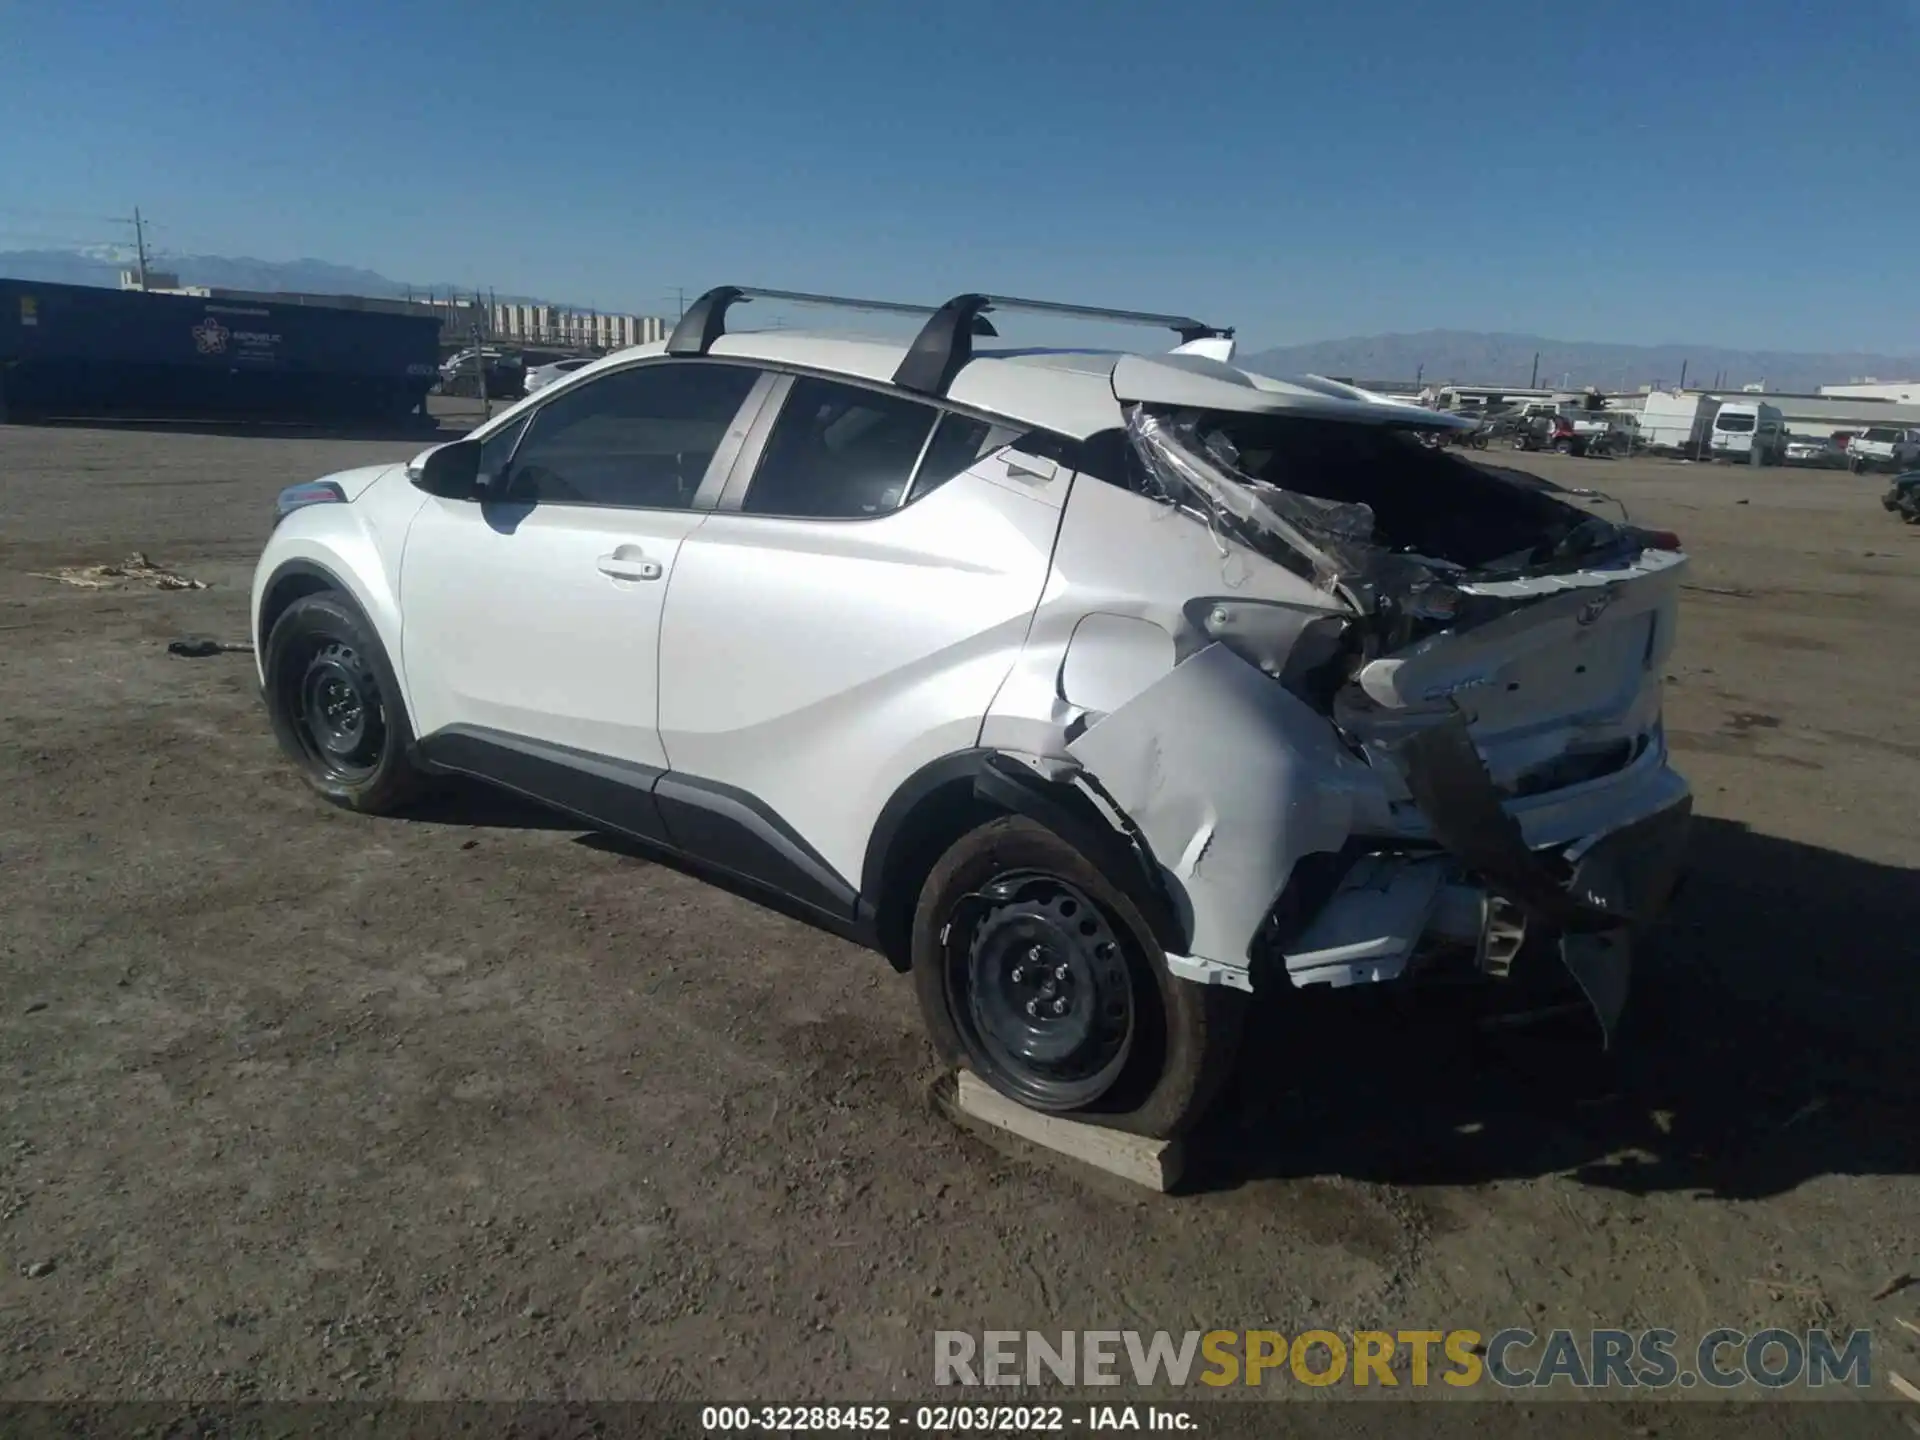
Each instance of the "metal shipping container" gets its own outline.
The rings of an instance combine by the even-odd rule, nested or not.
[[[0,279],[0,416],[16,419],[109,416],[125,419],[264,420],[320,424],[400,422],[420,411],[438,372],[439,325],[433,318],[306,304],[241,301]]]

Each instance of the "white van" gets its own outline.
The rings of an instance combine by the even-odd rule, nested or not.
[[[1783,462],[1788,433],[1781,410],[1763,402],[1729,402],[1721,405],[1713,420],[1711,447],[1715,458],[1762,464],[1779,464]]]
[[[1648,450],[1681,452],[1697,459],[1709,449],[1712,433],[1712,419],[1720,408],[1720,401],[1700,393],[1653,391],[1647,397],[1639,414],[1639,437],[1641,445]]]

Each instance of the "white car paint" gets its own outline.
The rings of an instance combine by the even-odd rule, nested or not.
[[[1335,725],[1211,633],[1254,624],[1279,656],[1314,624],[1352,614],[1350,596],[1216,533],[1201,516],[1006,445],[919,501],[871,519],[790,519],[720,510],[634,511],[543,505],[510,510],[424,495],[399,466],[336,476],[352,503],[309,505],[279,524],[255,574],[254,633],[261,636],[274,580],[289,563],[311,563],[336,576],[370,617],[397,671],[417,736],[475,726],[728,788],[766,809],[850,889],[872,868],[877,820],[905,781],[927,763],[983,747],[1068,779],[1143,835],[1191,925],[1191,954],[1168,956],[1175,974],[1248,988],[1253,936],[1302,855],[1335,851],[1359,834],[1418,839],[1426,833],[1385,745],[1397,726],[1421,724],[1438,699],[1464,705],[1496,780],[1513,781],[1573,746],[1630,738],[1646,747],[1633,763],[1602,778],[1515,800],[1507,807],[1534,846],[1584,844],[1687,796],[1659,738],[1659,665],[1671,645],[1680,557],[1647,551],[1633,567],[1484,585],[1484,594],[1538,601],[1482,627],[1373,660],[1357,681],[1367,710]],[[1314,377],[1289,382],[1240,372],[1210,343],[1151,358],[1084,352],[977,352],[946,391],[946,404],[1073,441],[1117,430],[1128,402],[1441,429],[1474,423]],[[1423,871],[1383,878],[1373,913],[1347,892],[1286,967],[1295,984],[1391,979],[1443,902]],[[903,346],[785,331],[722,335],[711,355],[886,384]],[[502,437],[531,409],[623,366],[665,358],[657,343],[607,357],[520,401],[476,434]]]
[[[471,503],[429,497],[414,522],[406,547],[403,649],[413,721],[423,736],[452,725],[479,726],[626,762],[666,768],[657,721],[661,624],[669,584],[685,540],[706,518],[698,511],[605,510],[582,506],[528,506],[487,518]]]
[[[744,789],[787,818],[843,878],[860,876],[875,820],[897,787],[923,764],[974,745],[991,700],[1019,654],[1046,576],[1066,484],[1008,485],[1002,451],[899,512],[871,520],[810,520],[715,513],[687,540],[674,577],[661,643],[660,731],[672,768]]]

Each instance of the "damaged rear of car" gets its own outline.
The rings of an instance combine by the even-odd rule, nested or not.
[[[1011,678],[981,737],[1087,801],[1132,847],[1183,948],[1163,948],[1167,973],[1208,991],[1458,980],[1495,987],[1547,965],[1590,1008],[1609,1041],[1626,1003],[1634,939],[1667,903],[1679,876],[1692,798],[1670,764],[1661,724],[1661,669],[1673,643],[1683,553],[1678,538],[1596,516],[1549,483],[1416,443],[1451,420],[1329,381],[1273,382],[1204,356],[1122,357],[1112,375],[1125,426],[1076,481],[1021,669],[1036,683],[1023,705],[1021,676]]]

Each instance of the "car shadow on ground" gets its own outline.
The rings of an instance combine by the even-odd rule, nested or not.
[[[1345,991],[1267,992],[1255,999],[1240,1064],[1213,1112],[1190,1141],[1187,1190],[1225,1190],[1263,1179],[1334,1175],[1401,1185],[1469,1184],[1561,1174],[1629,1193],[1688,1191],[1732,1199],[1763,1198],[1827,1174],[1920,1174],[1920,1075],[1910,1061],[1920,1028],[1920,874],[1755,832],[1733,821],[1695,819],[1689,881],[1636,966],[1634,999],[1611,1051],[1601,1050],[1597,1026],[1582,1012],[1524,1027],[1488,1025],[1486,1008],[1460,992],[1420,994],[1364,986]],[[483,784],[452,781],[421,801],[407,816],[415,823],[571,831],[581,846],[669,867],[804,922],[806,915],[754,887]]]
[[[581,821],[528,799],[490,785],[451,778],[436,785],[407,809],[404,817],[408,822],[466,828],[495,828],[560,831],[580,831]]]
[[[1347,992],[1283,992],[1256,1003],[1240,1065],[1215,1111],[1192,1140],[1191,1188],[1230,1189],[1255,1179],[1331,1175],[1406,1185],[1463,1184],[1558,1174],[1629,1193],[1684,1191],[1742,1200],[1774,1195],[1825,1174],[1920,1174],[1920,1075],[1911,1063],[1920,1017],[1920,874],[1757,833],[1732,821],[1696,819],[1689,882],[1636,966],[1636,994],[1611,1052],[1601,1052],[1596,1024],[1580,1013],[1527,1028],[1494,1028],[1464,999]]]
[[[592,828],[578,818],[488,784],[448,776],[408,808],[403,819],[410,823],[478,828],[490,827],[572,833],[574,843],[587,849],[643,863],[663,866],[809,925],[814,922],[803,908],[745,878],[728,874],[644,841]]]

